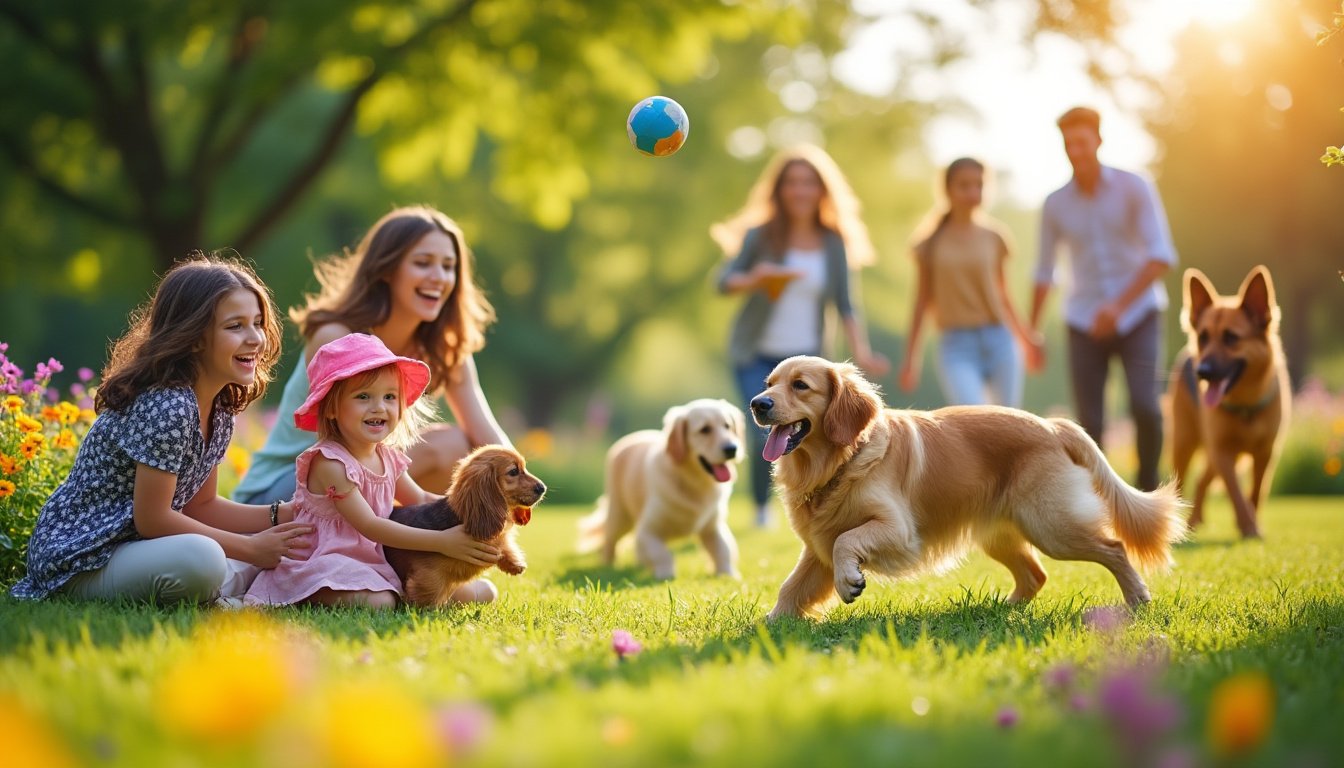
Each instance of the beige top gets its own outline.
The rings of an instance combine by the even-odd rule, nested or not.
[[[978,224],[968,230],[945,230],[937,235],[929,249],[927,241],[916,250],[916,256],[931,277],[931,299],[933,315],[940,330],[971,328],[1004,323],[1005,315],[997,285],[997,269],[1010,253],[1005,239],[997,230]]]

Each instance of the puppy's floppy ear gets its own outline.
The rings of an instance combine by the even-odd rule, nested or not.
[[[688,453],[688,424],[687,411],[680,407],[675,407],[668,410],[664,419],[664,430],[666,434],[666,451],[674,463],[679,464],[686,460]]]
[[[744,443],[746,439],[745,426],[745,417],[742,410],[726,400],[720,400],[721,406],[725,413],[731,414],[730,421],[733,427],[733,432],[738,439],[739,443]]]
[[[823,428],[828,439],[838,445],[853,445],[882,411],[882,402],[872,384],[866,380],[854,365],[847,363],[829,365],[827,371],[831,386],[831,399],[823,420]]]
[[[1248,275],[1243,282],[1239,291],[1241,311],[1262,331],[1269,328],[1273,320],[1277,319],[1277,307],[1273,285],[1268,269],[1262,265],[1257,265]]]
[[[477,540],[489,540],[503,532],[508,520],[509,508],[499,482],[495,459],[477,453],[469,456],[460,463],[454,473],[448,495],[451,505],[462,520],[466,534]]]
[[[1203,272],[1195,268],[1188,268],[1184,275],[1184,304],[1186,311],[1181,318],[1182,324],[1188,332],[1197,328],[1201,315],[1213,305],[1216,291]]]

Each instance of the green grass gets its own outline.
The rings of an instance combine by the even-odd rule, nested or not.
[[[302,631],[314,661],[306,696],[314,698],[335,681],[387,680],[408,700],[433,708],[445,702],[477,701],[494,716],[482,744],[455,762],[472,765],[1016,765],[1123,765],[1182,755],[1195,764],[1217,764],[1204,735],[1212,689],[1235,671],[1260,671],[1272,681],[1277,702],[1268,741],[1234,765],[1329,765],[1344,761],[1344,577],[1344,507],[1339,498],[1272,498],[1263,517],[1264,542],[1237,541],[1226,499],[1213,499],[1209,527],[1177,551],[1174,571],[1147,579],[1155,600],[1115,635],[1097,631],[1082,619],[1088,607],[1119,604],[1119,589],[1100,565],[1044,561],[1050,578],[1040,596],[1025,608],[1003,603],[1012,585],[1007,571],[978,553],[953,572],[902,582],[872,582],[863,597],[816,622],[761,623],[800,548],[788,528],[750,529],[745,505],[733,509],[745,577],[741,582],[713,578],[701,550],[689,542],[678,549],[679,579],[657,584],[634,566],[628,549],[615,569],[571,552],[578,507],[542,506],[520,539],[532,567],[522,577],[491,576],[502,591],[497,604],[433,612],[294,609],[270,614]],[[176,736],[163,724],[155,684],[210,611],[53,602],[28,604],[0,598],[0,688],[52,726],[81,762],[96,765],[317,765],[315,737],[279,715],[270,733],[212,749]],[[1180,723],[1144,755],[1128,754],[1090,696],[1100,679],[1143,658],[1151,661],[1153,693],[1179,701]],[[1085,711],[1076,711],[1045,683],[1049,669],[1075,666]],[[619,662],[610,648],[613,629],[628,629],[645,647],[640,654]],[[1018,715],[1011,728],[995,723],[1005,707]]]

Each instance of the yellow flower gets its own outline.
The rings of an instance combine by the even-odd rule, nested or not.
[[[62,424],[68,426],[72,425],[77,422],[81,414],[81,409],[75,404],[63,401],[58,406],[60,413],[59,419]]]
[[[81,409],[79,413],[79,418],[87,422],[91,423],[96,419],[97,415],[95,411],[90,409]]]
[[[294,697],[299,681],[295,664],[303,658],[282,628],[253,611],[224,614],[200,625],[185,651],[168,668],[158,683],[159,719],[169,731],[221,746],[256,736],[264,727],[275,723]]]
[[[16,766],[43,766],[47,768],[62,768],[75,766],[76,762],[71,753],[48,723],[31,712],[10,694],[0,694],[0,744],[4,745],[6,764]]]
[[[324,748],[329,763],[337,768],[426,768],[443,763],[447,756],[428,710],[398,687],[384,682],[347,682],[330,691],[324,698],[317,723],[319,742]]]
[[[77,443],[74,433],[67,429],[62,429],[52,440],[52,444],[55,448],[65,450],[73,449]]]
[[[8,395],[3,402],[3,407],[11,413],[16,413],[23,409],[24,403],[23,399],[15,395]]]
[[[6,480],[0,480],[0,498],[5,498],[11,495],[15,492],[16,488],[15,484],[13,482]]]
[[[21,443],[19,448],[20,452],[27,461],[32,461],[38,458],[42,455],[43,444],[40,442],[31,442],[26,440]]]
[[[14,458],[4,453],[0,453],[0,473],[8,475],[16,474],[22,467],[22,464]]]
[[[16,424],[20,431],[27,433],[35,433],[41,430],[42,426],[41,422],[25,414],[20,414],[15,417]]]
[[[518,445],[521,453],[528,458],[544,458],[549,456],[554,448],[554,440],[552,434],[546,429],[534,428],[525,433],[520,440]]]
[[[230,467],[236,476],[241,477],[246,473],[250,465],[250,453],[245,449],[235,444],[231,444],[226,451],[226,459],[229,463]]]
[[[44,420],[54,422],[58,422],[61,417],[61,413],[60,409],[54,406],[44,406],[41,410],[41,415]]]
[[[1213,750],[1220,755],[1246,754],[1254,750],[1264,741],[1272,726],[1274,714],[1274,692],[1270,680],[1262,673],[1249,672],[1235,675],[1221,682],[1214,690],[1210,702],[1207,735]]]
[[[1333,477],[1339,474],[1344,467],[1344,463],[1339,456],[1332,456],[1327,458],[1324,464],[1324,470],[1327,475]]]

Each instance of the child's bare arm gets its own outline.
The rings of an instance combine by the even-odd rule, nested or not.
[[[467,537],[460,526],[444,531],[413,528],[376,515],[357,487],[345,474],[344,466],[335,460],[318,455],[311,463],[308,480],[308,490],[315,494],[325,494],[333,500],[335,508],[360,534],[377,543],[403,549],[438,553],[478,565],[487,566],[494,563],[499,557],[499,549]]]

